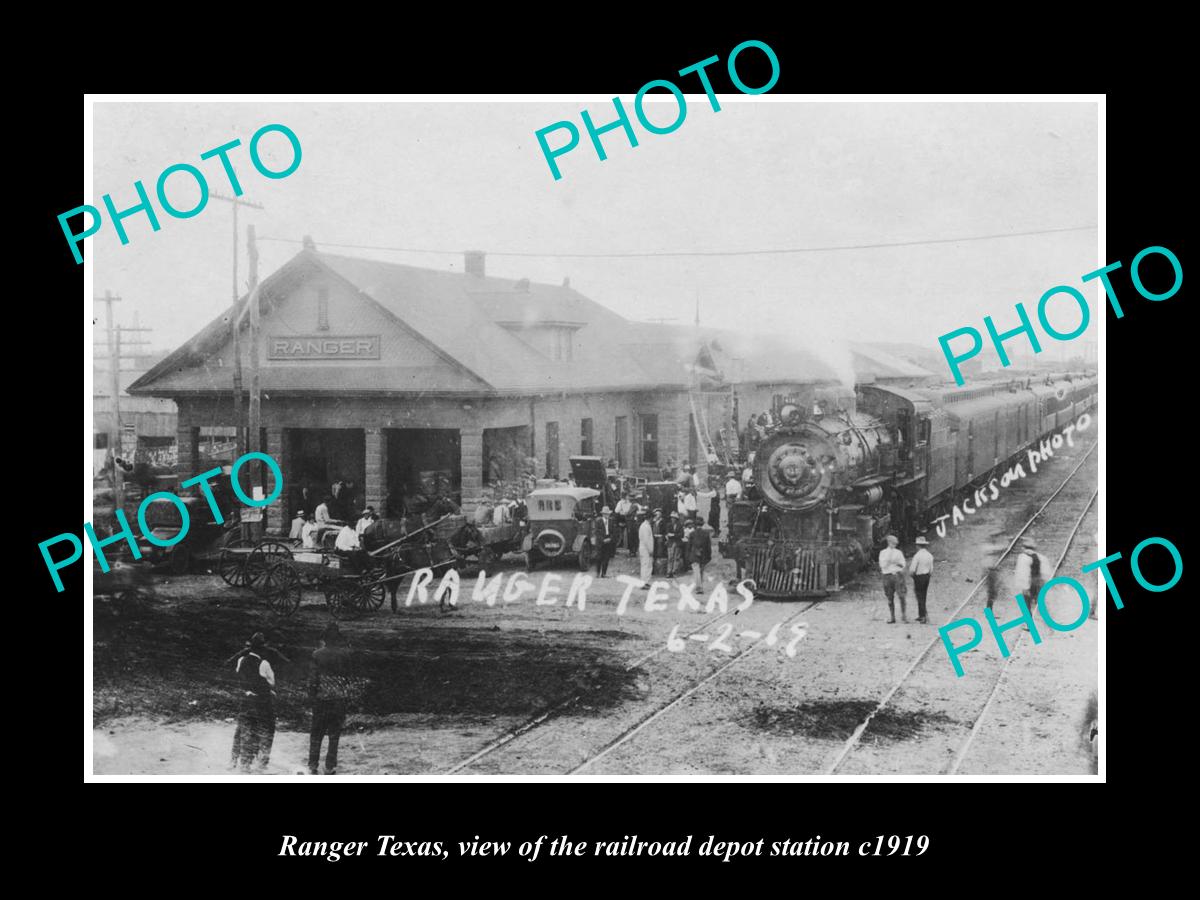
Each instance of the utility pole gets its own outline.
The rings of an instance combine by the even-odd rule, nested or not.
[[[258,256],[255,227],[252,223],[248,228],[249,291],[249,347],[248,354],[250,369],[249,417],[248,422],[248,451],[253,452],[264,452],[261,443],[261,396],[259,354],[259,311]],[[263,466],[260,460],[253,460],[250,467],[252,497],[256,486],[264,486],[262,475]],[[260,538],[264,526],[260,521],[255,536]],[[260,508],[259,514],[266,514]]]
[[[112,304],[121,301],[120,297],[114,296],[106,290],[104,297],[95,299],[106,304],[106,340],[108,352],[110,375],[111,411],[109,424],[108,455],[112,465],[112,482],[114,501],[114,510],[123,509],[123,478],[120,466],[117,461],[117,452],[120,446],[119,379],[119,350],[114,347],[115,336],[112,309]]]
[[[263,206],[252,202],[211,192],[209,198],[230,202],[233,208],[233,284],[231,315],[233,320],[232,340],[234,361],[233,374],[233,395],[235,430],[236,459],[246,452],[245,431],[245,420],[243,412],[243,384],[240,342],[240,318],[237,314],[237,305],[240,295],[238,280],[238,206],[244,206],[262,210]]]

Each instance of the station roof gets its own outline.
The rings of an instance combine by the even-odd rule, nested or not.
[[[313,277],[333,277],[385,314],[400,339],[415,340],[435,355],[432,365],[402,364],[383,359],[373,364],[326,361],[313,365],[261,365],[260,378],[263,391],[331,393],[383,392],[521,395],[563,391],[573,392],[666,389],[686,390],[693,382],[698,353],[711,344],[734,351],[741,363],[736,381],[809,383],[836,380],[833,369],[784,339],[697,328],[632,322],[567,286],[416,267],[304,249],[260,284],[261,315],[286,304],[289,296]],[[242,297],[234,314],[224,313],[130,385],[130,393],[163,396],[232,391],[232,366],[221,365],[221,354],[228,356],[235,317],[246,330],[248,297]],[[557,361],[542,354],[525,335],[539,328],[559,328],[571,334],[572,358]]]

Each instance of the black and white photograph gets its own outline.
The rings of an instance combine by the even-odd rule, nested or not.
[[[641,95],[90,97],[85,205],[62,223],[66,255],[82,253],[93,325],[88,366],[91,532],[42,546],[47,584],[82,566],[87,591],[88,777],[297,781],[339,779],[807,779],[1101,780],[1102,572],[1088,565],[1103,558],[1103,341],[1105,295],[1103,97],[797,96],[734,83],[706,92],[693,72]],[[1149,292],[1168,292],[1174,256],[1125,259]],[[1122,302],[1142,302],[1124,280]]]

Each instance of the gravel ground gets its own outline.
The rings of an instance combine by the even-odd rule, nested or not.
[[[467,773],[551,774],[572,771],[631,728],[634,736],[590,763],[581,774],[804,774],[825,772],[854,728],[896,682],[977,583],[982,569],[981,545],[1008,540],[1078,461],[1082,448],[1061,452],[1036,475],[1013,483],[997,499],[932,543],[937,568],[929,594],[930,625],[887,624],[886,604],[873,576],[818,603],[758,601],[734,615],[740,597],[732,592],[728,613],[678,610],[679,591],[670,589],[667,611],[646,611],[646,592],[635,590],[623,614],[617,608],[626,586],[612,577],[590,586],[584,611],[563,606],[574,572],[562,569],[557,603],[538,606],[532,593],[492,607],[469,600],[469,588],[455,611],[417,604],[342,624],[354,647],[368,655],[375,683],[343,735],[340,772],[351,774],[446,772],[533,716],[555,709],[545,722],[465,767]],[[315,593],[292,619],[275,623],[248,593],[229,589],[215,576],[193,575],[161,585],[157,601],[129,611],[95,603],[94,684],[96,773],[224,773],[236,706],[233,677],[222,664],[251,632],[267,626],[292,663],[279,666],[279,727],[272,769],[283,775],[302,766],[306,746],[303,688],[309,654],[329,616]],[[961,772],[1080,773],[1089,771],[1086,745],[1079,744],[1083,700],[1096,684],[1095,621],[1035,647],[1023,639]],[[989,637],[963,658],[966,676],[957,679],[940,643],[875,721],[839,773],[935,773],[943,770],[977,718],[998,674],[1001,658]],[[1033,530],[1053,562],[1095,483],[1094,455]],[[1089,536],[1067,557],[1062,570],[1073,571],[1097,556]],[[718,579],[732,578],[732,564],[721,560],[709,567],[702,604]],[[667,650],[667,636],[676,624],[681,637],[694,630],[707,641],[685,639],[680,653]],[[636,561],[620,554],[609,574],[633,573]],[[520,571],[515,556],[502,567],[507,577]],[[771,648],[764,637],[776,623],[783,623]],[[998,619],[1004,621],[1014,604],[1000,600]],[[789,620],[808,625],[798,642]],[[677,698],[724,665],[710,681]],[[974,602],[962,614],[982,615]]]

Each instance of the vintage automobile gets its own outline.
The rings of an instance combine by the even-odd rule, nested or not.
[[[532,571],[541,561],[572,559],[578,563],[580,571],[586,570],[591,558],[591,543],[589,535],[589,523],[596,513],[600,492],[590,488],[563,486],[535,489],[526,497],[529,531],[521,544],[526,556],[526,571]]]
[[[141,555],[154,567],[164,566],[173,574],[186,574],[194,560],[212,562],[218,559],[223,545],[236,533],[237,517],[227,515],[223,524],[216,523],[207,501],[199,497],[188,496],[181,499],[188,511],[189,524],[188,531],[183,540],[168,547],[155,545],[138,533],[136,540]],[[151,535],[160,542],[174,540],[182,526],[182,518],[179,510],[173,501],[164,498],[151,501],[145,508],[145,519]]]

